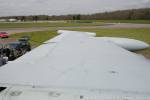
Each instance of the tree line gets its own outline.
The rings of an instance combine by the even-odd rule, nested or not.
[[[45,15],[38,15],[22,16],[14,16],[0,17],[0,19],[16,19],[22,21],[31,21],[46,20],[112,20],[116,19],[125,20],[140,20],[138,19],[145,20],[150,20],[150,8],[144,8],[140,9],[136,9],[122,10],[121,10],[109,12],[98,13],[94,14],[84,15],[79,14],[73,15],[61,15],[57,16],[55,15],[51,16]]]

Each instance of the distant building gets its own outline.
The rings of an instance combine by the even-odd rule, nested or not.
[[[8,19],[9,22],[16,22],[18,20],[16,19]]]

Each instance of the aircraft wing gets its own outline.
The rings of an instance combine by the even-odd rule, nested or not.
[[[85,32],[79,32],[67,31],[63,33],[52,39],[47,41],[43,44],[35,49],[12,62],[10,62],[4,66],[0,68],[0,84],[3,86],[25,86],[38,87],[59,88],[83,90],[98,91],[99,94],[107,93],[111,94],[115,93],[117,94],[121,93],[129,95],[129,94],[136,95],[145,95],[150,96],[150,61],[142,56],[136,54],[132,52],[126,50],[113,43],[105,41],[102,39],[97,39],[90,34]]]

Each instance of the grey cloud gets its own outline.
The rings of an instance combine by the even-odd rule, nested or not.
[[[87,14],[99,12],[116,10],[132,8],[149,7],[150,7],[150,0],[0,0],[0,16],[15,15],[26,15],[43,14],[47,14],[51,15],[56,14],[54,15],[69,14],[76,14],[80,13],[83,14]]]

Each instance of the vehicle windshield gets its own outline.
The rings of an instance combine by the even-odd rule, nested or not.
[[[23,38],[19,39],[19,41],[21,41],[26,42],[27,40]]]
[[[16,48],[18,46],[19,42],[14,42],[7,44],[12,48]]]

